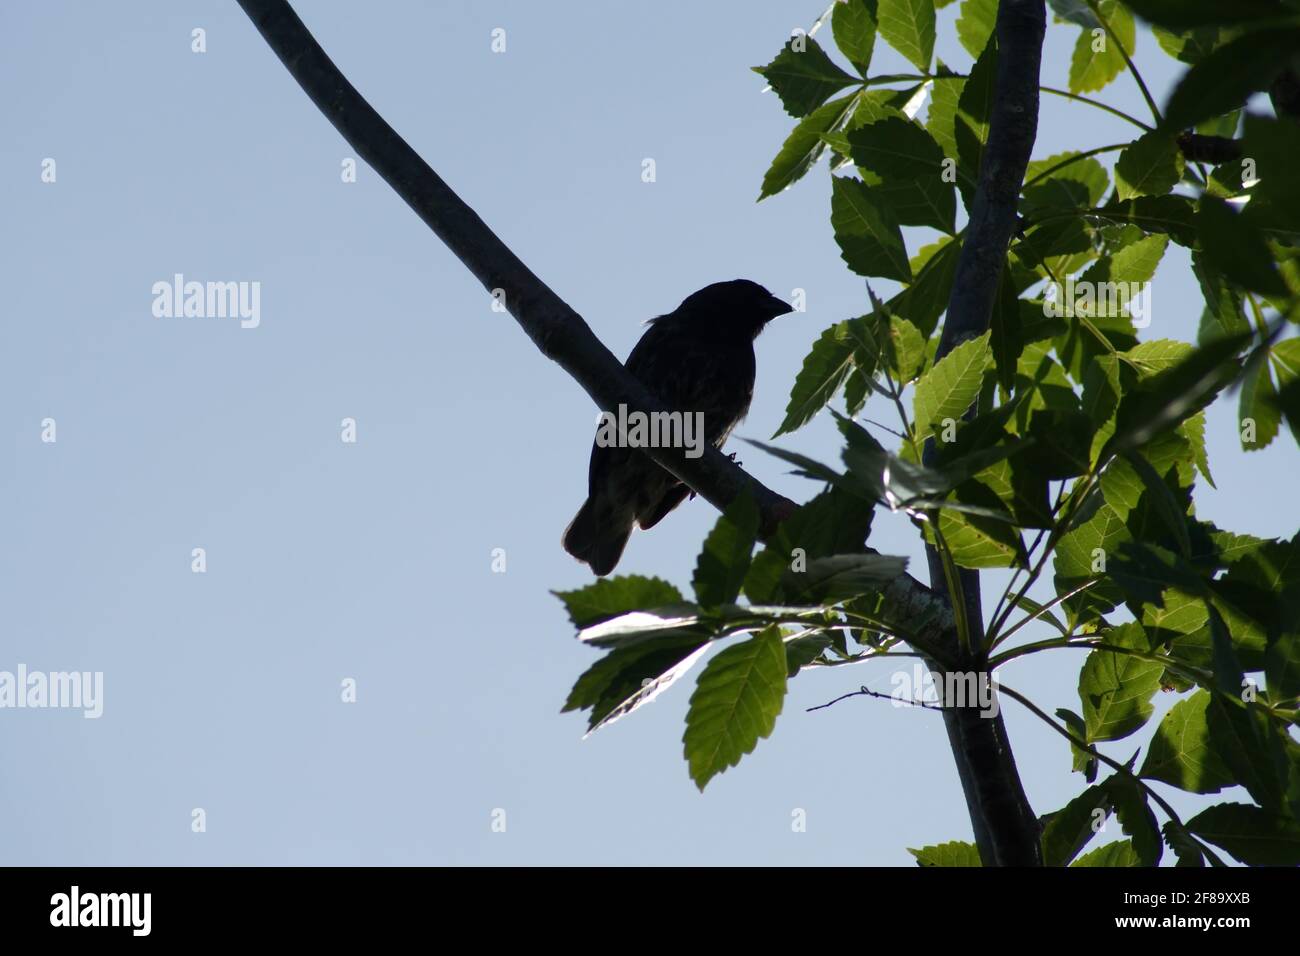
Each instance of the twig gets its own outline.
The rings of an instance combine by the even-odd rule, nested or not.
[[[840,696],[826,703],[807,708],[805,712],[810,712],[828,708],[835,704],[852,697],[865,696],[880,699],[895,701],[911,706],[934,710],[944,710],[945,708],[941,705],[921,700],[897,698],[890,694],[871,690],[862,684],[858,690]]]

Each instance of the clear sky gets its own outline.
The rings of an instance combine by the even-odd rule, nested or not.
[[[577,643],[551,590],[591,580],[559,547],[560,533],[582,500],[596,409],[575,383],[542,356],[413,213],[363,164],[356,183],[341,183],[341,163],[353,153],[286,73],[234,2],[50,3],[0,5],[2,259],[7,300],[0,346],[0,541],[0,669],[103,671],[103,717],[65,710],[0,710],[0,862],[18,864],[911,863],[905,848],[971,836],[939,715],[858,698],[810,715],[803,711],[860,685],[890,689],[887,662],[798,676],[772,738],[699,794],[680,754],[687,685],[584,742],[584,718],[558,709],[594,653]],[[780,319],[759,339],[756,401],[737,434],[767,440],[780,421],[794,373],[824,327],[866,310],[863,284],[842,264],[829,227],[829,179],[821,168],[783,195],[755,204],[762,175],[793,123],[750,66],[768,62],[794,27],[809,27],[822,2],[346,2],[299,2],[307,26],[362,93],[525,260],[623,357],[650,318],[710,281],[749,276],[781,295],[805,288],[809,311]],[[1228,528],[1269,537],[1294,533],[1297,450],[1285,432],[1267,451],[1245,456],[1237,444],[1234,401],[1211,409],[1207,439],[1218,490],[1198,487],[1198,514]],[[1007,723],[1034,810],[1054,811],[1082,788],[1064,741],[1007,700]],[[260,325],[242,329],[236,319],[154,318],[152,285],[179,272],[189,279],[261,282]],[[630,544],[619,571],[663,576],[685,588],[715,511],[697,499]],[[1193,339],[1202,303],[1184,251],[1173,246],[1155,280],[1150,338]],[[1119,119],[1046,97],[1035,157],[1134,138]],[[1078,653],[1018,663],[1001,677],[1048,708],[1077,706]],[[776,460],[737,443],[743,463],[770,486],[802,501],[817,490]],[[1063,87],[1077,27],[1049,23],[1043,82]],[[879,515],[872,544],[925,565],[909,524]],[[837,435],[824,416],[782,442],[825,461],[838,455]],[[1142,30],[1137,55],[1160,100],[1177,70]],[[939,56],[960,70],[970,64],[951,31],[956,6],[941,11]],[[1101,96],[1137,115],[1145,110],[1130,77],[1122,76]],[[872,72],[911,70],[880,42]],[[1107,748],[1125,760],[1151,730]],[[190,52],[193,28],[206,29],[207,53]],[[207,573],[191,573],[192,549],[206,549]],[[356,444],[340,441],[342,419],[357,420]],[[43,159],[56,160],[57,182],[41,182]],[[57,442],[41,442],[43,419],[56,420]],[[656,160],[657,182],[642,182],[642,159]],[[490,51],[496,27],[506,29],[506,52]],[[346,678],[356,680],[357,702],[340,701]],[[791,832],[794,810],[806,811],[807,832]],[[206,832],[191,831],[194,809],[206,811]],[[496,548],[505,549],[506,573],[491,570]]]

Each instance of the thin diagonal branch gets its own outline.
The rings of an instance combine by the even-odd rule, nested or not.
[[[520,259],[367,102],[328,57],[286,0],[238,0],[239,4],[287,70],[353,149],[385,180],[489,291],[503,290],[505,307],[544,355],[556,362],[605,410],[626,404],[631,411],[660,412],[664,407],[597,338],[583,319],[536,275]],[[748,490],[759,507],[764,534],[771,533],[796,505],[759,482],[711,445],[699,459],[685,458],[685,449],[647,448],[646,453],[718,509],[723,509],[741,493]],[[932,635],[952,619],[944,599],[906,573],[888,587],[891,599],[923,616]]]

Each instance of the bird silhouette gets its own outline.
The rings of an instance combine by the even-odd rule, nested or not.
[[[702,416],[703,434],[694,439],[719,448],[748,411],[755,382],[754,340],[770,320],[794,309],[756,282],[740,279],[710,285],[688,296],[673,312],[654,318],[624,365],[669,411]],[[627,441],[611,444],[599,432],[590,456],[587,499],[563,534],[563,548],[603,577],[618,565],[634,525],[648,531],[689,496],[690,489]]]

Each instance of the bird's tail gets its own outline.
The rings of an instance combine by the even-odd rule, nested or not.
[[[587,498],[582,507],[566,529],[562,541],[564,549],[575,558],[588,564],[597,576],[608,575],[616,566],[632,531],[632,521],[627,517],[611,513],[611,509],[594,495]]]

